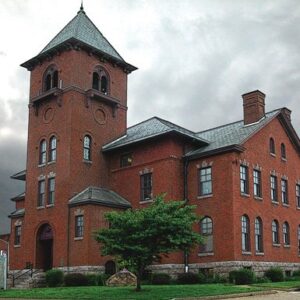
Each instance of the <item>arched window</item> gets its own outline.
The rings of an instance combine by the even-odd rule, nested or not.
[[[97,68],[93,73],[93,77],[92,88],[97,90],[101,92],[106,95],[109,93],[109,78],[106,72],[101,68]]]
[[[116,266],[115,262],[110,260],[111,261],[107,261],[105,264],[105,274],[110,275],[110,276],[116,273]]]
[[[284,143],[282,143],[281,146],[281,158],[286,159],[286,148]]]
[[[263,251],[263,228],[262,221],[260,217],[257,217],[255,220],[255,249],[257,253],[262,253]]]
[[[56,161],[56,154],[57,140],[55,136],[53,136],[50,138],[49,149],[49,160],[50,162],[55,161]]]
[[[243,215],[241,218],[242,243],[242,251],[247,252],[251,251],[250,250],[250,223],[249,219],[247,215]]]
[[[55,66],[50,66],[46,71],[44,75],[44,85],[43,90],[46,91],[47,91],[53,88],[58,87],[58,72]]]
[[[200,222],[200,229],[201,233],[204,238],[204,244],[202,244],[200,248],[200,252],[205,253],[212,253],[213,251],[213,223],[211,218],[209,217],[204,217]]]
[[[277,220],[273,220],[272,223],[272,240],[273,244],[279,244],[279,225]]]
[[[269,145],[269,150],[271,154],[275,154],[275,143],[273,138],[270,138]]]
[[[91,137],[88,135],[87,134],[84,138],[83,147],[83,156],[84,160],[91,161]]]
[[[283,241],[284,245],[290,245],[290,233],[289,224],[286,222],[284,222],[283,225]]]
[[[39,164],[45,164],[46,162],[46,158],[47,144],[45,139],[43,139],[42,141],[41,139],[39,150]]]

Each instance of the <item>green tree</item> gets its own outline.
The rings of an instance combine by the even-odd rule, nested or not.
[[[199,244],[202,240],[201,236],[192,229],[194,223],[199,219],[194,212],[194,206],[187,205],[182,201],[164,201],[164,196],[158,196],[151,205],[145,208],[134,210],[132,209],[122,212],[111,211],[104,216],[110,225],[109,228],[102,228],[96,234],[95,238],[101,245],[101,252],[103,256],[108,255],[114,256],[118,259],[128,262],[130,266],[134,271],[137,277],[137,282],[136,291],[141,290],[141,277],[145,268],[153,263],[160,260],[162,255],[167,255],[168,253],[182,250],[187,252],[194,244]]]

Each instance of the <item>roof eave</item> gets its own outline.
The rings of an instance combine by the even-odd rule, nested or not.
[[[109,147],[109,145],[106,149],[105,144],[102,148],[102,151],[103,153],[116,150],[124,147],[138,143],[161,136],[166,135],[171,133],[175,133],[181,136],[187,137],[200,144],[204,145],[208,145],[210,143],[209,142],[203,139],[189,135],[190,134],[185,134],[177,130],[172,129],[174,130],[169,130],[162,132],[138,139],[125,143],[118,145]]]
[[[73,49],[73,48],[79,50],[81,46],[84,50],[89,50],[89,53],[94,54],[102,58],[110,61],[118,66],[123,67],[124,71],[128,71],[129,73],[138,69],[134,66],[105,52],[98,49],[79,40],[75,38],[71,38],[66,40],[52,48],[40,53],[34,57],[20,65],[28,70],[32,70],[35,66],[44,60],[51,58],[56,55],[62,51]]]
[[[188,160],[193,160],[199,158],[210,156],[217,155],[229,152],[241,152],[245,151],[245,148],[242,146],[238,144],[233,144],[235,145],[231,145],[215,149],[199,153],[193,153],[185,155],[184,158]]]
[[[86,205],[90,204],[95,205],[103,206],[107,207],[116,208],[126,209],[131,208],[131,205],[123,204],[110,203],[103,201],[99,200],[87,199],[89,200],[85,200],[76,202],[70,202],[68,203],[69,207],[72,207]]]

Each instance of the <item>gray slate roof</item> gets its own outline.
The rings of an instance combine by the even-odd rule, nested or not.
[[[22,170],[24,171],[21,171],[12,175],[11,178],[13,179],[22,180],[22,181],[26,180],[26,170]]]
[[[104,151],[115,149],[130,144],[148,139],[154,137],[168,133],[173,132],[191,138],[200,142],[205,145],[209,144],[207,140],[199,136],[195,133],[191,131],[170,122],[157,117],[153,117],[151,118],[131,127],[127,128],[127,134],[103,146],[102,149]]]
[[[219,149],[227,147],[233,145],[240,145],[244,143],[247,139],[264,126],[280,113],[281,109],[279,109],[266,113],[265,117],[258,122],[249,125],[245,125],[243,120],[221,126],[203,131],[197,133],[198,136],[211,142],[206,146],[200,148],[187,154],[186,156],[193,156],[202,154]]]
[[[131,207],[131,204],[125,199],[113,191],[105,188],[95,187],[89,187],[84,190],[69,200],[69,205],[72,206],[84,204],[95,204],[112,207],[129,208]]]
[[[10,217],[19,217],[24,216],[25,212],[25,210],[26,209],[23,208],[19,209],[13,212],[8,216]]]
[[[40,53],[41,54],[67,41],[72,38],[74,38],[82,42],[115,58],[119,60],[124,61],[122,57],[119,54],[102,34],[94,24],[87,16],[83,9],[80,9],[77,15],[56,35]]]
[[[11,197],[11,201],[16,201],[23,200],[25,197],[25,192],[22,193],[12,198]]]

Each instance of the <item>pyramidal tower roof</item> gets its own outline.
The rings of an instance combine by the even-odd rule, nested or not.
[[[80,9],[77,14],[44,48],[38,55],[22,64],[21,66],[30,69],[42,60],[50,57],[58,52],[72,48],[78,49],[81,48],[86,50],[90,53],[97,55],[104,59],[109,60],[122,67],[130,72],[135,70],[137,68],[127,63],[103,35],[86,14],[81,4]]]

